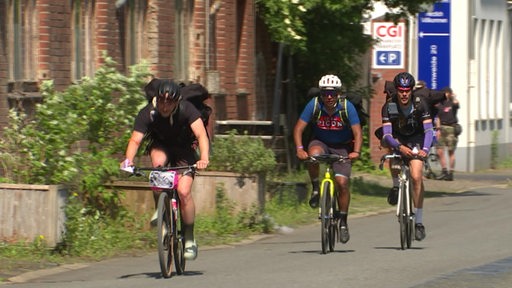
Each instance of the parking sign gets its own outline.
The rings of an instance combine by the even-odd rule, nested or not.
[[[404,68],[405,32],[405,27],[404,23],[399,23],[395,25],[393,22],[373,22],[372,36],[379,42],[373,47],[373,59],[372,64],[373,68],[382,69],[400,69]]]

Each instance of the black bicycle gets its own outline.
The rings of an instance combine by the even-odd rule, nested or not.
[[[325,154],[321,155],[311,156],[305,161],[315,163],[325,163],[326,165],[324,176],[320,184],[320,194],[319,217],[321,221],[321,240],[322,254],[334,251],[336,241],[339,240],[340,234],[338,222],[339,222],[339,218],[337,216],[339,211],[338,204],[338,195],[339,191],[336,187],[334,180],[334,176],[332,172],[332,164],[341,161],[348,161],[348,157],[334,154]]]
[[[196,165],[191,166],[169,167],[160,167],[156,168],[150,167],[133,167],[133,175],[142,176],[144,171],[149,171],[149,181],[151,189],[161,191],[157,205],[157,239],[158,253],[161,271],[163,278],[169,278],[172,276],[172,267],[173,261],[177,275],[182,275],[185,270],[186,260],[184,256],[185,249],[184,244],[183,224],[180,206],[180,201],[177,189],[179,174],[178,170],[186,169],[183,174],[196,173]]]
[[[388,154],[382,156],[379,167],[382,171],[384,162],[387,160],[392,161],[391,169],[400,169],[399,178],[399,188],[396,215],[397,216],[400,228],[400,237],[401,249],[404,250],[411,247],[414,236],[414,218],[413,207],[412,184],[409,163],[399,154],[394,153]],[[395,165],[399,165],[399,167],[394,167]]]

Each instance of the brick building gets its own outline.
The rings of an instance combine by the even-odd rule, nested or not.
[[[101,56],[104,50],[118,63],[120,72],[128,72],[128,67],[144,59],[149,62],[152,73],[157,77],[198,82],[206,86],[213,95],[214,119],[270,120],[271,92],[275,58],[272,54],[276,49],[270,41],[264,25],[257,19],[255,0],[202,0],[197,1],[185,0],[172,1],[158,0],[18,0],[0,0],[0,127],[7,125],[8,109],[16,107],[31,111],[34,103],[42,100],[38,87],[43,80],[53,80],[57,90],[61,90],[85,76],[92,76],[102,61]]]

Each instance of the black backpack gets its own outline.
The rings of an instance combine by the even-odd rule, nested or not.
[[[208,138],[210,138],[208,131],[209,118],[212,113],[212,108],[207,105],[204,101],[210,98],[208,91],[202,84],[194,83],[187,85],[183,83],[179,83],[182,100],[188,101],[193,104],[200,113],[205,128],[207,132]],[[145,96],[149,103],[152,103],[155,96],[157,96],[159,86],[162,80],[157,78],[153,78],[144,88],[145,92]]]
[[[350,128],[350,124],[348,116],[348,112],[346,108],[346,101],[350,101],[354,106],[359,116],[361,128],[367,125],[369,116],[365,111],[363,105],[362,97],[358,94],[350,92],[348,92],[338,99],[338,102],[341,106],[340,112],[340,117],[345,125],[348,123]],[[320,96],[315,96],[315,106],[313,112],[312,120],[311,121],[315,122],[320,116]]]

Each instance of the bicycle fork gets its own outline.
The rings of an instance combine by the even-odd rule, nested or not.
[[[323,197],[323,193],[329,193],[331,201],[335,200],[336,202],[337,200],[338,199],[334,199],[334,186],[335,184],[331,176],[330,170],[328,167],[325,173],[324,178],[321,182],[320,191],[320,201],[322,201]],[[329,205],[329,211],[328,215],[332,220],[334,212],[333,209],[333,205]],[[319,216],[319,220],[322,216],[322,205],[319,205],[319,211],[318,209]],[[329,183],[329,191],[324,191],[325,183]]]

